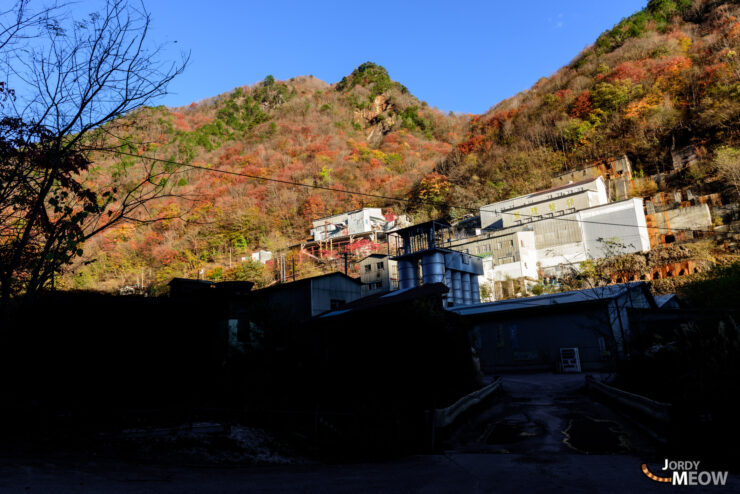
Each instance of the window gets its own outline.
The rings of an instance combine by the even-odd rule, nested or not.
[[[377,268],[381,270],[384,269],[384,262],[378,262],[377,264]]]
[[[371,272],[372,268],[371,264],[366,264],[365,267],[365,272]]]
[[[331,299],[330,302],[330,309],[333,310],[337,309],[346,303],[343,299]]]

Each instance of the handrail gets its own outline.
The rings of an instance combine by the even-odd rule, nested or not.
[[[666,424],[671,422],[671,405],[653,400],[640,395],[635,394],[601,383],[592,377],[594,376],[586,375],[586,386],[593,389],[627,407],[651,418],[656,421]]]
[[[450,425],[463,413],[484,400],[501,386],[502,378],[498,377],[490,384],[461,398],[449,407],[441,409],[436,409],[432,411],[433,419],[432,423],[434,428],[442,428]]]

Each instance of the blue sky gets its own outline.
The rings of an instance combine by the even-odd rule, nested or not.
[[[529,87],[541,77],[550,75],[622,18],[644,7],[646,0],[562,0],[477,1],[459,0],[437,1],[307,1],[145,0],[153,18],[151,39],[162,42],[177,42],[175,46],[192,52],[191,62],[185,73],[170,86],[171,94],[158,103],[173,106],[180,106],[228,91],[237,86],[255,83],[271,73],[278,79],[310,74],[329,83],[336,82],[364,61],[372,61],[386,67],[392,78],[407,86],[418,98],[445,111],[482,113],[499,101]],[[77,11],[94,3],[83,0]]]

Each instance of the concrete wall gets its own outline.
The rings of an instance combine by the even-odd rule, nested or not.
[[[603,207],[581,212],[577,215],[581,221],[586,252],[589,258],[601,258],[613,255],[651,250],[648,231],[642,203],[642,199],[631,199]]]
[[[311,300],[311,314],[314,316],[332,309],[332,300],[341,301],[341,303],[345,303],[353,301],[361,297],[361,284],[341,276],[329,276],[327,277],[320,277],[310,280]]]
[[[707,204],[700,204],[695,206],[683,207],[664,211],[653,214],[649,214],[646,219],[649,229],[649,239],[651,247],[656,247],[678,241],[691,240],[694,236],[692,230],[711,230],[713,226],[711,211]]]
[[[398,288],[398,270],[396,261],[391,260],[389,256],[374,256],[363,259],[359,264],[360,272],[360,276],[362,284],[362,296],[373,294],[387,292]],[[378,284],[380,282],[380,286],[374,286]]]

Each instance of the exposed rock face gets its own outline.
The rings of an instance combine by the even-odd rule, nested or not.
[[[388,102],[387,98],[383,95],[379,95],[374,98],[372,103],[368,108],[356,109],[354,113],[354,121],[360,124],[368,131],[366,139],[370,145],[376,145],[381,141],[383,136],[391,131],[396,124],[395,113],[395,106]]]

